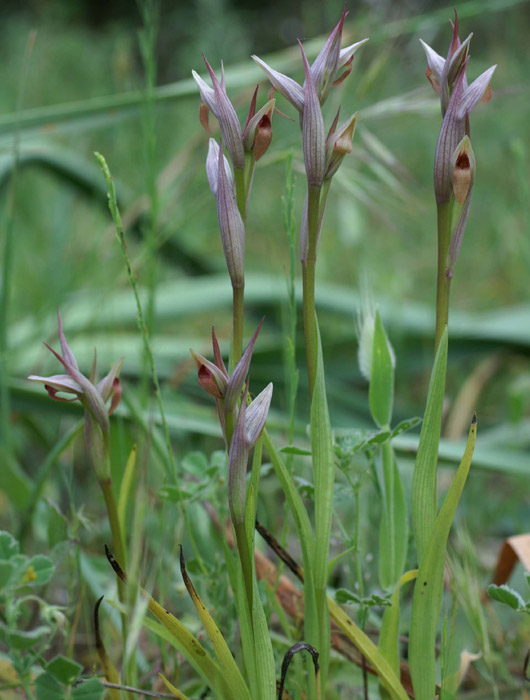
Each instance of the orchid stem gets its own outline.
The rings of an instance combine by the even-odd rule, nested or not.
[[[244,284],[240,287],[233,287],[233,324],[230,365],[230,370],[232,372],[242,355],[243,333],[244,307]]]
[[[317,242],[320,219],[320,196],[321,188],[313,185],[308,185],[308,246],[307,259],[302,262],[303,290],[303,313],[307,368],[310,393],[312,398],[316,374],[318,346],[317,321],[315,305],[315,274],[317,250]]]
[[[450,288],[451,278],[446,276],[447,268],[447,259],[451,236],[451,228],[453,204],[452,202],[438,203],[437,207],[438,243],[437,297],[436,304],[436,321],[435,354],[438,349],[445,327],[448,323],[449,309]]]

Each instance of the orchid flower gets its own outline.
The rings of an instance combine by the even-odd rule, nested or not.
[[[228,491],[230,512],[234,524],[243,522],[245,509],[246,476],[249,454],[257,441],[265,425],[271,401],[273,386],[271,382],[247,407],[248,375],[252,353],[263,320],[255,332],[234,371],[229,375],[224,364],[214,329],[212,329],[212,339],[214,363],[192,350],[190,351],[197,364],[199,384],[212,396],[216,399],[219,418],[229,453],[228,466]],[[226,426],[229,419],[234,423],[233,431],[228,436]],[[244,387],[243,397],[238,408],[238,402]]]
[[[440,94],[441,108],[443,119],[436,150],[434,166],[434,186],[437,205],[447,205],[455,201],[461,207],[457,221],[452,231],[446,267],[446,278],[452,277],[466,226],[475,176],[476,165],[470,138],[470,129],[469,116],[479,101],[488,102],[491,98],[491,81],[496,65],[490,67],[468,86],[466,71],[469,60],[469,51],[471,34],[461,43],[458,32],[458,17],[455,10],[455,20],[452,24],[453,30],[447,58],[443,59],[430,47],[422,41],[427,57],[428,66],[426,74],[436,92]]]
[[[342,49],[340,47],[344,22],[347,12],[344,10],[340,20],[324,45],[311,67],[311,72],[320,104],[323,105],[327,98],[332,87],[341,83],[351,71],[351,66],[356,51],[367,42],[367,38]],[[253,55],[253,59],[266,73],[274,89],[281,93],[299,112],[303,112],[305,103],[304,88],[291,78],[275,70],[258,57]]]
[[[115,410],[119,403],[121,396],[121,389],[118,376],[123,362],[123,357],[114,364],[107,375],[95,384],[96,365],[94,361],[89,379],[80,372],[77,361],[66,341],[59,311],[58,313],[58,331],[62,354],[58,353],[45,343],[46,346],[65,368],[67,374],[59,374],[46,377],[35,375],[29,375],[28,380],[43,383],[50,397],[58,401],[69,401],[79,400],[85,408],[85,435],[90,456],[98,475],[107,476],[108,467],[107,450],[110,425],[108,416]],[[69,399],[59,396],[60,393],[72,394],[75,398]],[[110,406],[107,411],[106,404],[110,399]]]
[[[304,160],[308,184],[308,188],[301,225],[300,252],[302,263],[307,265],[309,253],[309,236],[308,207],[310,188],[322,190],[323,194],[319,203],[318,220],[312,219],[312,255],[316,256],[327,196],[331,180],[340,166],[346,154],[352,151],[352,141],[356,125],[357,115],[352,115],[344,124],[337,128],[338,113],[326,138],[322,110],[322,106],[326,100],[332,87],[341,83],[351,71],[352,61],[357,50],[369,40],[365,39],[340,50],[344,22],[347,14],[344,10],[338,23],[328,38],[312,65],[310,67],[301,43],[299,42],[304,67],[305,79],[303,87],[291,78],[275,70],[255,55],[251,57],[266,73],[274,89],[281,93],[299,112],[302,135]]]
[[[251,339],[231,375],[229,375],[221,355],[218,340],[212,327],[212,340],[214,363],[192,349],[190,351],[198,367],[198,382],[208,394],[216,399],[218,414],[224,437],[228,448],[230,447],[231,431],[227,431],[227,421],[234,423],[237,417],[238,403],[248,375],[252,355],[255,343],[263,322],[262,320]]]
[[[209,130],[207,115],[209,109],[216,116],[226,148],[234,168],[240,170],[245,169],[245,154],[254,151],[255,160],[259,159],[267,149],[272,136],[270,119],[275,106],[275,99],[270,99],[261,109],[256,112],[256,89],[245,125],[242,131],[236,111],[226,92],[224,68],[221,68],[221,82],[217,77],[203,53],[204,61],[212,81],[213,89],[208,85],[195,70],[191,72],[200,90],[202,102],[205,108],[201,107],[201,122],[208,132]]]

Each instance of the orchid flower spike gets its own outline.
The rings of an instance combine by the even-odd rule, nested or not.
[[[240,123],[234,108],[226,93],[224,73],[224,68],[222,68],[222,75],[220,83],[203,53],[204,60],[212,81],[213,88],[209,87],[207,83],[194,71],[191,72],[198,86],[203,103],[211,110],[218,120],[222,136],[233,165],[237,169],[244,169],[245,161],[243,142]],[[202,118],[201,122],[205,125]]]
[[[458,31],[458,17],[455,10],[452,36],[448,54],[445,60],[426,44],[422,42],[427,55],[428,68],[427,76],[434,88],[440,94],[443,119],[436,149],[434,167],[434,186],[437,205],[449,205],[455,202],[461,208],[455,225],[452,232],[446,264],[446,278],[452,277],[466,226],[475,176],[476,164],[470,138],[470,114],[479,101],[488,102],[491,98],[491,80],[497,65],[491,66],[469,85],[466,74],[469,57],[470,34],[464,42],[460,42]]]
[[[427,44],[420,39],[426,54],[428,66],[426,72],[426,76],[433,88],[440,95],[442,118],[446,113],[455,83],[461,71],[465,68],[469,55],[470,42],[473,35],[471,34],[461,43],[459,36],[459,29],[458,16],[455,8],[455,19],[452,23],[453,32],[446,60],[442,57]],[[496,66],[492,66],[479,80],[489,73],[489,78],[479,99],[487,103],[491,97],[490,80]],[[467,81],[464,77],[464,88],[467,89]]]
[[[220,422],[226,441],[226,418],[235,416],[238,408],[238,402],[244,387],[249,371],[252,354],[263,320],[263,318],[230,376],[221,356],[218,340],[212,327],[212,339],[214,363],[193,350],[189,350],[197,365],[199,383],[209,395],[215,398]]]
[[[322,106],[326,100],[332,87],[339,84],[349,75],[355,53],[368,39],[362,40],[342,49],[340,48],[344,23],[347,14],[344,10],[341,18],[324,45],[311,67],[311,72],[318,99]],[[257,56],[252,56],[253,60],[262,68],[267,75],[274,89],[281,93],[299,112],[303,112],[305,104],[304,88],[291,78],[274,69]]]
[[[121,389],[118,376],[123,362],[123,357],[114,364],[107,375],[99,382],[95,384],[96,364],[94,359],[90,378],[85,377],[80,371],[76,359],[66,341],[59,312],[58,313],[58,331],[62,354],[58,353],[45,343],[46,346],[61,363],[67,373],[45,377],[34,375],[27,376],[29,380],[43,383],[50,397],[58,401],[69,401],[79,400],[85,408],[85,436],[88,452],[99,479],[110,477],[110,464],[109,441],[110,425],[108,416],[118,407],[121,396]],[[60,393],[72,394],[75,398],[69,399],[59,396]],[[107,410],[106,404],[110,399],[110,406]]]
[[[242,171],[245,167],[245,153],[254,152],[255,161],[259,159],[267,149],[272,137],[271,118],[275,105],[275,99],[271,99],[260,109],[256,113],[256,100],[257,88],[252,100],[248,116],[243,131],[234,107],[227,95],[223,67],[220,83],[211,66],[203,54],[204,60],[212,81],[213,89],[193,70],[192,74],[200,91],[202,101],[200,112],[200,122],[209,133],[208,111],[212,111],[218,120],[223,140],[234,168]]]
[[[118,377],[123,361],[123,357],[114,364],[109,372],[102,380],[95,384],[93,376],[89,379],[80,372],[76,359],[67,343],[64,335],[60,314],[58,311],[58,330],[62,356],[45,343],[44,344],[62,364],[67,373],[45,377],[29,374],[28,379],[36,382],[43,383],[51,398],[58,401],[80,400],[85,408],[104,431],[109,430],[109,421],[108,416],[116,409],[121,397],[121,389]],[[69,399],[59,396],[59,393],[73,394],[75,398]],[[110,399],[111,403],[108,411],[105,405]],[[92,369],[92,375],[95,375],[95,363]]]

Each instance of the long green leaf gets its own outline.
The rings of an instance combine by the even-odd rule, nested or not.
[[[446,327],[441,339],[435,359],[431,376],[426,406],[413,476],[411,504],[412,520],[419,563],[422,564],[425,551],[432,535],[437,508],[437,469],[439,442],[441,431],[442,414],[446,375],[448,344],[448,332]]]
[[[434,525],[433,531],[424,552],[424,558],[420,565],[418,576],[415,584],[410,627],[409,660],[416,700],[432,700],[435,694],[436,676],[435,643],[442,599],[446,546],[452,522],[470,469],[476,438],[477,428],[476,415],[472,422],[464,455]]]

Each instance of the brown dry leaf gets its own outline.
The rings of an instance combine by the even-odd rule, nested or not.
[[[510,537],[505,540],[502,547],[498,558],[493,581],[494,585],[501,585],[507,582],[517,561],[521,562],[527,572],[530,572],[530,534],[523,534]]]

